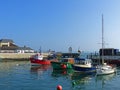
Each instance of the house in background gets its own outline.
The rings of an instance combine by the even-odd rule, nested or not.
[[[14,53],[15,51],[18,47],[18,46],[14,44],[13,40],[9,39],[1,39],[0,42],[0,52],[3,53]]]
[[[29,47],[23,46],[25,47],[18,47],[16,50],[17,53],[34,53],[35,51]]]
[[[14,44],[13,40],[9,39],[1,39],[0,42],[0,47],[9,47],[13,45],[14,45]]]
[[[25,47],[20,47],[13,42],[13,40],[9,39],[1,39],[0,42],[0,53],[32,53],[35,51],[29,47],[23,46]]]

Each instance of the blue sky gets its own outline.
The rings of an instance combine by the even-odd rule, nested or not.
[[[101,48],[101,38],[102,18],[101,16],[103,13],[104,17],[104,32],[105,32],[104,36],[106,44],[105,47],[113,48],[117,48],[120,49],[120,42],[119,38],[120,30],[120,0],[1,0],[0,3],[0,38],[6,38],[13,39],[16,44],[20,46],[24,46],[25,45],[30,47],[36,50],[38,50],[41,46],[43,51],[47,51],[49,49],[57,51],[67,51],[70,46],[72,47],[73,51],[77,51],[79,49],[78,48],[83,51],[98,51],[99,48]]]

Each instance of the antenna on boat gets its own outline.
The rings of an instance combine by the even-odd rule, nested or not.
[[[102,64],[104,64],[104,24],[103,13],[102,16]]]
[[[41,47],[40,45],[39,52],[41,55]]]

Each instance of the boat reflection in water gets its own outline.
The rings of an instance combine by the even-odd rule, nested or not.
[[[85,74],[81,73],[76,72],[78,73],[75,72],[71,77],[72,85],[73,89],[76,90],[85,90],[85,89],[89,90],[93,90],[94,89],[95,90],[96,87],[100,89],[98,90],[111,90],[111,88],[112,86],[111,87],[108,85],[111,85],[113,84],[114,80],[112,79],[115,79],[116,75],[116,73],[105,75],[101,75],[97,76],[96,73],[91,73],[87,74],[83,73]],[[91,86],[92,84],[92,88]]]
[[[81,85],[83,87],[88,83],[89,83],[91,79],[95,76],[95,73],[94,72],[86,73],[74,72],[75,73],[71,76],[72,84],[73,87],[77,87],[77,86],[81,88]]]
[[[107,87],[107,85],[106,84],[111,82],[112,80],[113,82],[114,77],[115,79],[116,73],[111,73],[113,74],[103,75],[96,76],[96,84],[98,84],[99,85],[101,89],[105,87]],[[101,85],[100,86],[100,84],[101,84]]]
[[[38,66],[31,66],[31,70],[30,70],[32,75],[37,75],[39,77],[46,71],[49,69],[50,69],[50,65],[40,65]]]
[[[71,76],[73,74],[74,70],[72,69],[63,69],[57,70],[53,69],[52,74],[53,78],[54,77],[67,76]]]

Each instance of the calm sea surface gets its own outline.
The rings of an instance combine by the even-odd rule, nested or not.
[[[53,71],[51,66],[50,65],[45,66],[33,67],[32,68],[29,61],[12,61],[10,62],[0,62],[0,90],[56,90],[56,87],[59,83],[63,88],[63,90],[120,90],[120,70],[118,67],[117,72],[118,73],[108,75],[100,76],[95,76],[95,74],[90,74],[88,75],[84,74],[76,73],[72,70],[70,70],[64,71],[66,70],[60,71]]]

